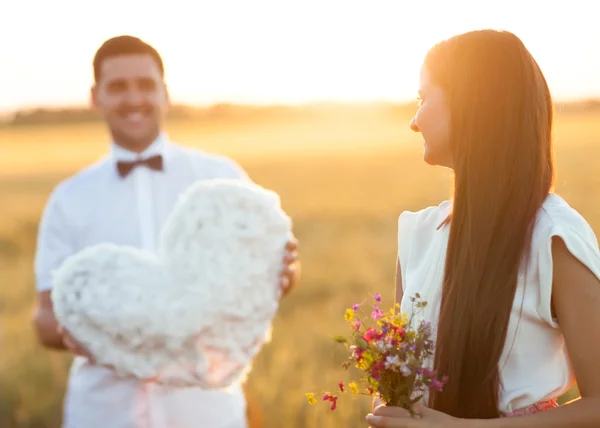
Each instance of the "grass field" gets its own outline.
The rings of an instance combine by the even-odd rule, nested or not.
[[[338,117],[316,118],[309,122],[242,124],[210,124],[170,123],[169,134],[181,143],[235,156],[255,181],[280,193],[285,210],[295,219],[295,233],[302,243],[303,279],[297,290],[284,301],[275,325],[273,342],[260,353],[249,380],[250,393],[263,415],[265,427],[364,427],[369,400],[341,402],[337,412],[329,412],[325,406],[308,407],[303,392],[333,386],[346,375],[338,368],[342,356],[332,342],[332,335],[345,331],[343,309],[369,292],[380,291],[388,302],[392,300],[396,244],[396,220],[401,211],[420,209],[449,197],[451,174],[446,170],[429,167],[421,161],[421,138],[408,130],[408,118],[393,120],[373,115],[363,121]],[[49,192],[60,180],[105,152],[107,135],[99,124],[10,128],[0,129],[0,201],[2,205],[0,236],[0,427],[59,427],[65,380],[71,358],[63,354],[47,351],[36,344],[30,319],[34,295],[32,263],[38,219]],[[558,180],[557,191],[587,219],[600,237],[600,176],[597,171],[600,154],[600,114],[559,115],[556,128]]]

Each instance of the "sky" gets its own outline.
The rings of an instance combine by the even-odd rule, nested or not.
[[[511,31],[521,38],[540,64],[556,99],[600,98],[600,32],[594,0],[342,0],[173,0],[169,1],[103,0],[92,2],[77,0],[16,0],[3,2],[0,9],[0,111],[39,106],[86,105],[92,78],[92,60],[96,50],[105,39],[122,34],[135,35],[154,45],[162,55],[166,66],[166,78],[173,101],[201,105],[223,102],[266,104],[299,104],[330,101],[411,101],[417,96],[419,71],[423,57],[433,44],[459,33],[475,29],[492,28]]]

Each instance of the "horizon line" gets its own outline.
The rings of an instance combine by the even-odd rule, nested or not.
[[[335,104],[358,105],[378,104],[407,105],[417,103],[411,99],[396,100],[376,98],[351,100],[323,98],[296,102],[289,101],[281,102],[230,100],[217,100],[210,102],[190,102],[173,100],[170,106],[185,106],[195,108],[207,108],[218,105],[228,105],[266,107],[306,107],[324,104]],[[53,103],[22,104],[14,107],[0,107],[0,114],[15,114],[19,112],[35,110],[82,109],[91,109],[90,103]],[[563,97],[553,97],[554,104],[576,104],[590,102],[600,102],[600,94],[585,96]]]

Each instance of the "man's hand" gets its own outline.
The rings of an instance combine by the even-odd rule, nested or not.
[[[91,364],[97,364],[110,370],[114,370],[114,366],[107,364],[99,364],[91,353],[78,341],[72,336],[68,330],[62,327],[58,327],[58,331],[62,338],[63,343],[66,348],[71,351],[74,355],[79,356],[86,357]],[[154,379],[140,379],[145,382],[150,382],[154,381]]]
[[[37,304],[33,316],[34,325],[40,342],[43,346],[52,349],[69,350],[75,355],[87,357],[91,362],[95,362],[93,356],[86,350],[84,346],[75,339],[66,329],[59,325],[54,314],[50,291],[43,291],[38,294]]]
[[[280,285],[283,295],[284,296],[288,294],[295,286],[298,282],[300,277],[300,262],[298,256],[298,240],[294,237],[287,243],[285,248],[286,252],[284,258],[284,268],[281,274],[280,281]]]
[[[59,325],[58,329],[58,333],[61,335],[64,346],[74,354],[74,355],[86,357],[91,363],[96,363],[94,358],[85,347],[72,336],[69,331]]]

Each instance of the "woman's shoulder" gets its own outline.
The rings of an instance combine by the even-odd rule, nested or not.
[[[403,278],[402,283],[404,288],[408,282],[406,276],[411,263],[427,263],[429,259],[427,255],[429,250],[436,247],[438,240],[432,239],[439,227],[447,218],[451,211],[451,201],[444,201],[436,206],[430,206],[418,211],[405,211],[400,214],[398,221],[398,258],[401,268]]]
[[[569,205],[567,201],[557,194],[550,194],[543,204],[540,210],[534,232],[534,235],[538,235],[542,240],[550,236],[568,236],[573,235],[598,249],[598,240],[592,228],[585,218],[575,209]]]
[[[446,219],[451,212],[451,201],[447,200],[436,206],[430,206],[417,211],[403,211],[398,218],[399,231],[410,229],[415,232],[417,229],[422,232],[428,230],[435,231]]]
[[[558,324],[552,313],[552,298],[554,258],[552,250],[552,243],[554,238],[560,238],[573,256],[600,279],[600,252],[597,238],[592,228],[581,214],[567,203],[563,198],[555,194],[550,194],[539,211],[532,238],[531,257],[536,280],[539,285],[539,302],[537,311],[541,318],[553,327],[558,328]]]

